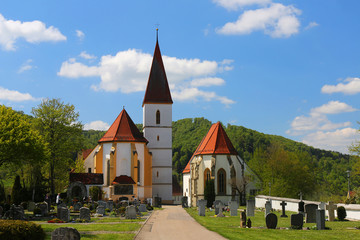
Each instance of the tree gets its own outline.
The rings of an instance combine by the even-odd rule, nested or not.
[[[207,181],[206,182],[204,190],[204,199],[207,200],[207,207],[211,207],[213,203],[215,200],[215,188],[214,179],[211,179]]]
[[[20,176],[17,175],[15,178],[14,183],[12,189],[11,195],[11,199],[13,203],[14,204],[18,205],[20,204],[22,200],[21,191],[22,187],[20,181]]]
[[[52,194],[56,193],[55,184],[59,188],[56,190],[62,190],[61,188],[67,183],[68,175],[68,171],[77,153],[81,149],[82,133],[82,124],[78,121],[79,113],[75,112],[75,107],[69,104],[65,104],[59,99],[44,99],[38,107],[32,109],[32,114],[34,115],[36,128],[39,130],[48,146],[49,158],[47,162],[50,190]]]

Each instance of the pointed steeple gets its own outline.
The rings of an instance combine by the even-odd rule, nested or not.
[[[146,103],[155,103],[155,104],[159,103],[172,104],[173,102],[171,96],[165,70],[163,63],[159,45],[158,40],[158,31],[157,36],[155,49],[151,68],[148,81],[144,99],[143,101],[143,105]]]
[[[98,141],[99,143],[106,142],[148,142],[141,132],[138,129],[128,114],[124,108],[102,138]]]

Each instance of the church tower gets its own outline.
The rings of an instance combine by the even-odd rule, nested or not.
[[[143,107],[143,126],[144,136],[149,142],[147,146],[152,155],[152,191],[153,197],[161,197],[163,203],[172,203],[172,106],[173,102],[171,96],[167,79],[158,42],[158,33],[157,31],[156,44],[153,59],[142,107]]]

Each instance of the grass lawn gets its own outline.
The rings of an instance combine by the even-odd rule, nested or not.
[[[331,228],[330,230],[302,230],[280,229],[266,229],[265,217],[263,211],[256,211],[254,217],[248,217],[252,220],[252,229],[244,228],[240,228],[240,214],[236,217],[231,217],[229,213],[223,214],[227,217],[221,218],[214,217],[214,211],[206,210],[206,216],[204,217],[198,216],[197,208],[188,208],[187,211],[195,220],[208,229],[218,233],[228,239],[360,239],[360,230],[352,229],[346,229],[349,228],[360,227],[360,221],[350,221],[338,222],[340,221],[330,222],[326,221],[325,226]],[[290,217],[293,212],[287,212],[288,218],[280,218],[281,212],[274,212],[278,217],[278,228],[290,228]],[[304,226],[311,228],[317,225],[314,223],[305,223]]]

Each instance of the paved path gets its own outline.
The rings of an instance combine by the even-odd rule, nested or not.
[[[163,206],[164,210],[159,210],[154,212],[145,224],[138,235],[136,236],[135,240],[166,240],[170,239],[175,240],[180,240],[184,239],[189,240],[224,240],[225,238],[214,232],[208,230],[195,221],[180,205],[176,206],[170,205],[166,205],[168,206]]]

